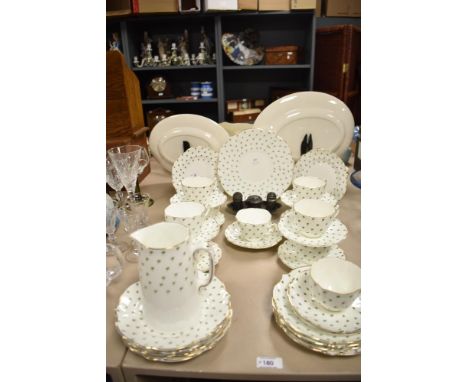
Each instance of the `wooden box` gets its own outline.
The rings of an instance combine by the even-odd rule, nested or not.
[[[246,109],[232,112],[231,115],[231,121],[235,123],[243,122],[252,123],[253,123],[261,111],[259,108],[254,108],[252,109]]]
[[[266,105],[266,103],[264,99],[236,99],[232,100],[227,100],[226,103],[226,109],[228,113],[236,111],[248,109],[257,108],[262,110]]]
[[[360,37],[360,28],[353,25],[338,25],[329,27],[317,28],[316,33],[315,65],[314,74],[314,90],[324,92],[332,95],[342,100],[352,111],[356,124],[360,126],[360,52],[361,48]]]
[[[141,100],[140,87],[138,79],[130,68],[126,64],[123,56],[120,52],[114,51],[108,51],[106,54],[106,149],[117,146],[129,144],[138,144],[148,149],[146,134],[148,128],[144,126],[144,118]],[[148,165],[139,180],[144,178],[150,171],[149,165]]]
[[[289,46],[284,46],[270,47],[265,49],[265,64],[270,65],[291,65],[298,64],[299,60],[300,48],[294,45],[287,45]]]
[[[117,16],[128,15],[132,13],[132,7],[131,0],[106,0],[106,16]]]
[[[325,16],[330,17],[361,17],[361,0],[326,0],[325,5]]]

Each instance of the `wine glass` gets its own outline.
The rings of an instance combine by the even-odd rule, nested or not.
[[[149,163],[149,157],[145,148],[138,145],[125,145],[112,148],[108,150],[108,153],[112,163],[114,166],[119,178],[126,190],[129,196],[135,192],[136,183],[138,175],[142,173],[144,169]]]
[[[123,185],[115,168],[108,154],[106,156],[106,180],[108,185],[116,192],[115,195],[119,205],[117,206],[121,207],[123,202],[123,190],[122,192]]]
[[[149,218],[148,213],[148,209],[151,199],[149,194],[132,193],[128,198],[128,203],[130,207],[129,211],[125,214],[124,228],[126,232],[131,233],[148,225]],[[140,254],[140,245],[132,239],[132,248],[126,255],[126,260],[130,262],[137,262]]]
[[[121,252],[118,247],[110,243],[106,243],[106,286],[109,286],[111,282],[121,274],[123,269],[123,258]]]

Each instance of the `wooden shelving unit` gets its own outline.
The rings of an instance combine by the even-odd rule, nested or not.
[[[261,12],[243,11],[245,12],[203,12],[195,14],[165,14],[135,15],[107,18],[107,39],[114,32],[118,32],[121,39],[122,50],[127,63],[139,78],[145,116],[147,111],[155,107],[166,107],[177,113],[195,113],[203,115],[219,122],[225,121],[227,117],[225,108],[226,100],[243,98],[270,99],[271,88],[285,88],[299,91],[313,89],[315,38],[316,19],[313,11]],[[189,53],[197,53],[200,39],[200,32],[202,25],[212,41],[216,55],[216,64],[212,65],[142,68],[134,67],[132,57],[140,55],[140,45],[146,30],[153,39],[153,51],[157,54],[157,36],[165,36],[175,40],[186,28],[189,33]],[[225,55],[221,45],[222,33],[238,33],[250,27],[255,29],[260,33],[260,44],[266,47],[282,45],[298,45],[303,47],[303,60],[296,65],[268,65],[240,66],[235,64]],[[169,99],[152,100],[146,99],[146,86],[154,75],[163,75],[170,84],[174,96],[190,96],[190,82],[195,81],[212,81],[214,88],[214,98],[210,99],[189,100]]]

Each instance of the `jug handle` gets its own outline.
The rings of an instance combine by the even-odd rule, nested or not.
[[[199,285],[198,289],[205,287],[210,284],[213,279],[214,275],[214,254],[212,249],[208,247],[200,247],[196,249],[195,249],[193,253],[193,257],[196,262],[197,260],[197,256],[200,251],[204,251],[208,252],[209,256],[209,277],[207,282],[203,284]]]

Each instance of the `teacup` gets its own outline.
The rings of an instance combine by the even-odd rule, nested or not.
[[[196,237],[200,234],[202,225],[207,217],[209,211],[203,204],[196,202],[181,202],[177,203],[171,204],[164,210],[165,218],[166,222],[173,222],[181,224],[189,228],[190,232],[192,238]]]
[[[216,189],[215,179],[206,177],[196,176],[191,177],[187,177],[182,180],[182,197],[184,201],[189,201],[198,202],[203,204],[207,204],[211,196]]]
[[[325,233],[329,226],[338,214],[339,208],[321,200],[313,199],[303,199],[293,205],[293,222],[296,231],[305,236],[310,238],[319,237]]]
[[[296,196],[296,200],[309,199],[318,199],[324,194],[326,187],[326,180],[319,178],[311,176],[301,176],[293,180],[293,189]]]
[[[317,261],[311,265],[309,282],[314,300],[327,309],[331,311],[340,311],[349,307],[360,294],[361,288],[361,274],[360,267],[353,263],[342,259],[332,258],[328,257]]]
[[[179,223],[161,222],[133,232],[130,236],[142,246],[139,261],[139,280],[141,287],[143,313],[147,322],[158,329],[175,331],[196,320],[201,304],[201,300],[199,292],[200,288],[209,284],[213,277],[213,251],[209,248],[199,248],[190,242],[189,229]],[[199,276],[197,269],[197,256],[200,251],[209,252],[209,270],[208,279]]]
[[[237,223],[240,229],[240,237],[245,240],[250,241],[258,240],[271,235],[273,231],[274,227],[271,221],[271,213],[265,209],[257,208],[246,208],[237,212],[236,217]]]

